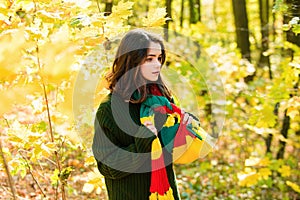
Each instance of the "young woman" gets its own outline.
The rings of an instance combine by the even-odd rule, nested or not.
[[[109,84],[110,93],[100,105],[97,111],[95,122],[95,134],[92,149],[100,172],[105,178],[105,182],[110,200],[137,200],[158,199],[160,197],[158,193],[153,194],[153,174],[155,170],[161,170],[166,174],[167,180],[159,180],[157,184],[162,184],[162,182],[167,182],[167,192],[161,196],[166,196],[166,199],[180,199],[177,188],[172,163],[172,157],[168,151],[163,150],[163,165],[154,170],[151,154],[152,144],[155,139],[160,138],[160,129],[166,120],[164,115],[155,114],[155,121],[147,120],[141,123],[140,116],[140,111],[142,103],[147,99],[148,95],[154,94],[158,94],[165,97],[172,102],[172,97],[170,92],[163,81],[160,72],[166,58],[165,48],[162,40],[159,36],[140,29],[135,29],[127,33],[121,41],[112,67],[111,73],[106,77]],[[182,123],[189,124],[193,118],[184,112]],[[158,189],[163,189],[164,185],[158,185]]]

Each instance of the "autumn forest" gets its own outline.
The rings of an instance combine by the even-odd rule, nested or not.
[[[163,35],[166,45],[167,59],[162,72],[179,103],[187,110],[199,118],[203,129],[217,138],[213,151],[204,157],[185,165],[175,164],[178,188],[182,200],[208,199],[212,200],[235,199],[271,200],[276,199],[293,200],[300,199],[300,13],[300,1],[294,0],[141,0],[1,0],[0,5],[0,195],[0,199],[75,199],[108,199],[103,176],[99,172],[91,150],[94,131],[94,118],[97,107],[108,91],[104,76],[111,66],[121,37],[130,29],[141,28]]]

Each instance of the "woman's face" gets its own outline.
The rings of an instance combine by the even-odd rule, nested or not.
[[[161,70],[162,53],[160,44],[158,43],[152,42],[151,41],[148,49],[147,56],[145,62],[140,65],[141,68],[140,68],[142,76],[147,80],[150,81],[157,81]]]

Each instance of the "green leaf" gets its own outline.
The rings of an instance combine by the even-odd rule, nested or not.
[[[51,185],[56,186],[58,185],[59,177],[59,170],[57,169],[55,169],[53,174],[50,178],[51,182]]]
[[[32,126],[31,131],[34,132],[39,132],[37,133],[45,132],[47,129],[47,125],[48,125],[45,121],[41,121],[41,122]]]
[[[67,178],[68,180],[68,178],[73,170],[72,167],[67,167],[63,169],[60,174],[59,177],[61,181],[65,181]]]
[[[283,0],[276,0],[273,7],[273,12],[285,12],[288,8],[288,7],[284,2]]]
[[[282,30],[285,31],[291,30],[290,29],[290,25],[288,24],[283,24],[282,26]]]
[[[294,24],[292,30],[297,36],[300,32],[300,24],[296,24],[295,26]]]

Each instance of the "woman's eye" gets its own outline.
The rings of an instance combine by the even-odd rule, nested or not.
[[[160,61],[162,61],[162,57],[158,57],[158,61],[162,62]]]
[[[152,58],[147,58],[146,61],[151,62],[152,60]]]

